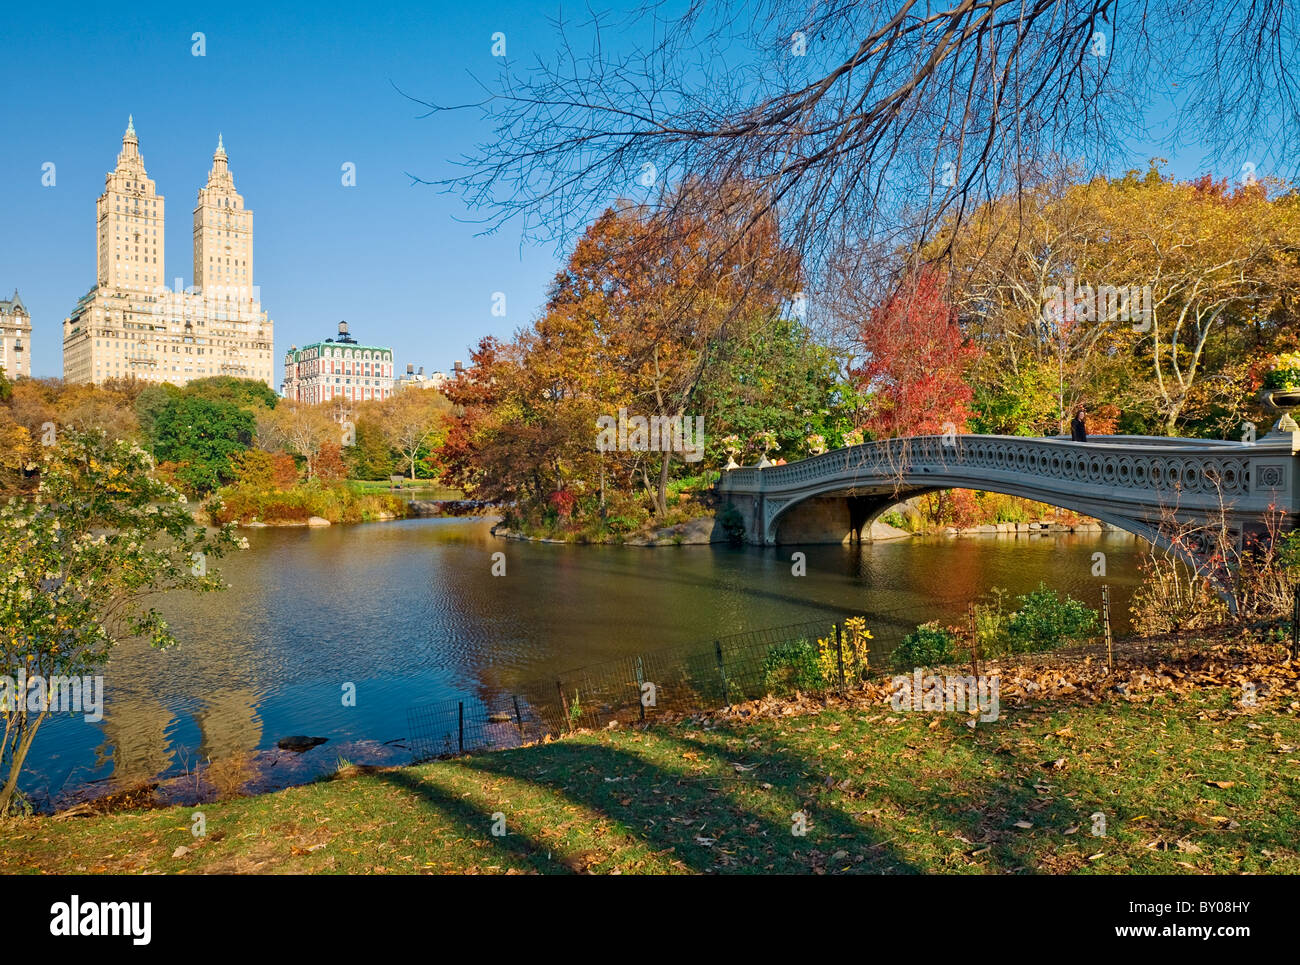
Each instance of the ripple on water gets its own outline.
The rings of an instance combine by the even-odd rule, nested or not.
[[[407,710],[414,705],[483,694],[614,657],[754,629],[905,607],[937,617],[959,618],[968,599],[996,586],[1023,593],[1041,581],[1097,605],[1101,582],[1091,576],[1093,552],[1106,552],[1118,632],[1124,631],[1128,597],[1137,578],[1135,541],[1111,534],[1020,538],[916,539],[856,547],[799,546],[807,557],[807,576],[791,575],[791,548],[573,546],[498,540],[489,534],[490,521],[466,518],[409,520],[369,525],[250,531],[250,549],[218,564],[231,590],[199,597],[169,597],[159,604],[184,645],[162,654],[134,641],[118,648],[105,673],[106,711],[102,723],[64,717],[46,722],[32,751],[28,790],[44,797],[73,788],[190,772],[200,763],[251,754],[280,774],[298,773],[316,760],[278,763],[265,756],[288,733],[327,736],[330,742],[308,753],[336,760],[342,747],[378,762],[402,753],[383,743],[407,737]],[[494,552],[506,555],[506,576],[490,575]],[[356,687],[356,706],[343,705],[344,684]]]

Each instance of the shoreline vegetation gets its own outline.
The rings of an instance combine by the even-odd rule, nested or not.
[[[319,526],[344,523],[362,523],[431,516],[465,516],[482,514],[491,508],[446,487],[409,485],[399,489],[383,483],[350,480],[342,483],[307,482],[285,487],[249,487],[237,485],[220,489],[201,508],[211,525],[219,526],[231,523],[244,528]]]
[[[1190,639],[1138,640],[1117,644],[1115,670],[1091,647],[988,661],[985,672],[1001,676],[1001,716],[990,723],[961,712],[895,710],[887,677],[841,695],[768,697],[712,712],[572,734],[515,749],[396,767],[360,767],[340,759],[336,773],[315,782],[253,797],[227,786],[222,800],[205,803],[206,834],[191,834],[192,805],[152,809],[148,793],[121,793],[116,802],[0,822],[0,873],[738,873],[764,871],[799,873],[1299,873],[1300,673],[1275,635],[1229,631]],[[805,815],[806,835],[791,834],[792,813]],[[505,836],[491,834],[496,812],[507,815]],[[1252,683],[1255,700],[1243,700],[1243,681]]]
[[[918,536],[1059,535],[1074,533],[1128,533],[1102,521],[1020,498],[991,493],[959,491],[912,498],[899,503],[873,521],[863,541],[884,541]],[[692,486],[669,489],[674,498],[664,515],[636,522],[607,516],[579,520],[553,511],[531,512],[514,507],[498,507],[503,519],[493,527],[493,535],[508,539],[547,543],[614,544],[645,546],[693,545],[736,542],[736,534],[728,527],[726,511],[711,488],[702,491]],[[708,480],[709,488],[717,480]]]

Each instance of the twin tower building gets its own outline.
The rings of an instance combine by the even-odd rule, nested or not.
[[[262,309],[254,280],[253,215],[235,188],[220,135],[206,184],[199,192],[193,218],[193,285],[183,289],[179,277],[169,289],[164,264],[165,220],[163,199],[145,169],[132,119],[128,123],[115,169],[106,175],[105,191],[97,201],[97,281],[63,322],[64,378],[70,381],[101,383],[110,378],[127,377],[182,385],[191,380],[222,375],[258,379],[273,387],[273,323]]]

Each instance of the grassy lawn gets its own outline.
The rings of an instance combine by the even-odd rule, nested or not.
[[[459,491],[426,479],[411,480],[405,478],[401,484],[401,491],[419,495],[421,498],[455,500],[463,499],[464,495]],[[347,485],[359,494],[376,493],[385,494],[395,492],[392,482],[386,480],[348,480]]]
[[[589,733],[534,747],[369,773],[355,773],[273,794],[206,805],[84,818],[31,818],[0,825],[0,872],[310,872],[401,873],[483,872],[1104,873],[1300,873],[1300,726],[1286,699],[1243,709],[1231,685],[1152,694],[1141,699],[1058,700],[1007,708],[996,722],[969,728],[958,714],[892,712],[886,704],[833,704],[802,714],[689,721],[645,729]],[[196,839],[189,829],[196,809],[205,815],[207,835]],[[794,812],[807,815],[807,835],[792,834]],[[1095,812],[1105,816],[1105,836],[1093,835]],[[492,836],[494,814],[504,818],[505,836]]]

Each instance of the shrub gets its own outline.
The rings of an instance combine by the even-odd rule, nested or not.
[[[1144,578],[1131,600],[1130,609],[1134,631],[1143,636],[1203,629],[1225,622],[1230,615],[1224,602],[1217,594],[1209,579],[1197,573],[1182,560],[1162,551],[1153,551],[1138,564]]]
[[[891,661],[897,668],[938,665],[957,662],[963,656],[959,651],[956,637],[949,629],[942,627],[936,621],[921,625],[904,637],[892,654]]]
[[[703,491],[716,484],[722,474],[717,470],[707,470],[698,474],[673,480],[668,483],[667,490],[669,494],[675,496],[685,491]]]
[[[562,489],[552,492],[548,497],[549,508],[553,509],[558,518],[567,519],[572,515],[576,499],[575,495],[571,490]]]
[[[719,523],[726,534],[729,541],[734,544],[743,543],[745,535],[745,521],[739,510],[733,504],[728,503],[718,516]]]
[[[1005,623],[1005,633],[1011,652],[1037,652],[1050,649],[1067,642],[1088,638],[1096,633],[1098,626],[1097,612],[1079,601],[1069,597],[1062,599],[1057,592],[1040,583],[1038,588],[1020,597],[1019,607]]]
[[[880,521],[888,525],[896,528],[905,530],[909,529],[909,521],[899,510],[890,510],[880,516]]]
[[[765,658],[763,666],[765,686],[770,693],[788,693],[796,690],[813,692],[825,688],[828,683],[822,671],[818,648],[803,637],[797,640],[783,642],[772,647]]]
[[[400,497],[382,493],[361,493],[343,485],[327,485],[314,482],[282,489],[267,486],[237,485],[220,488],[209,508],[210,517],[218,524],[234,521],[247,523],[255,519],[268,523],[304,522],[312,516],[319,516],[335,523],[372,521],[386,515],[401,516],[405,514],[405,505]]]

